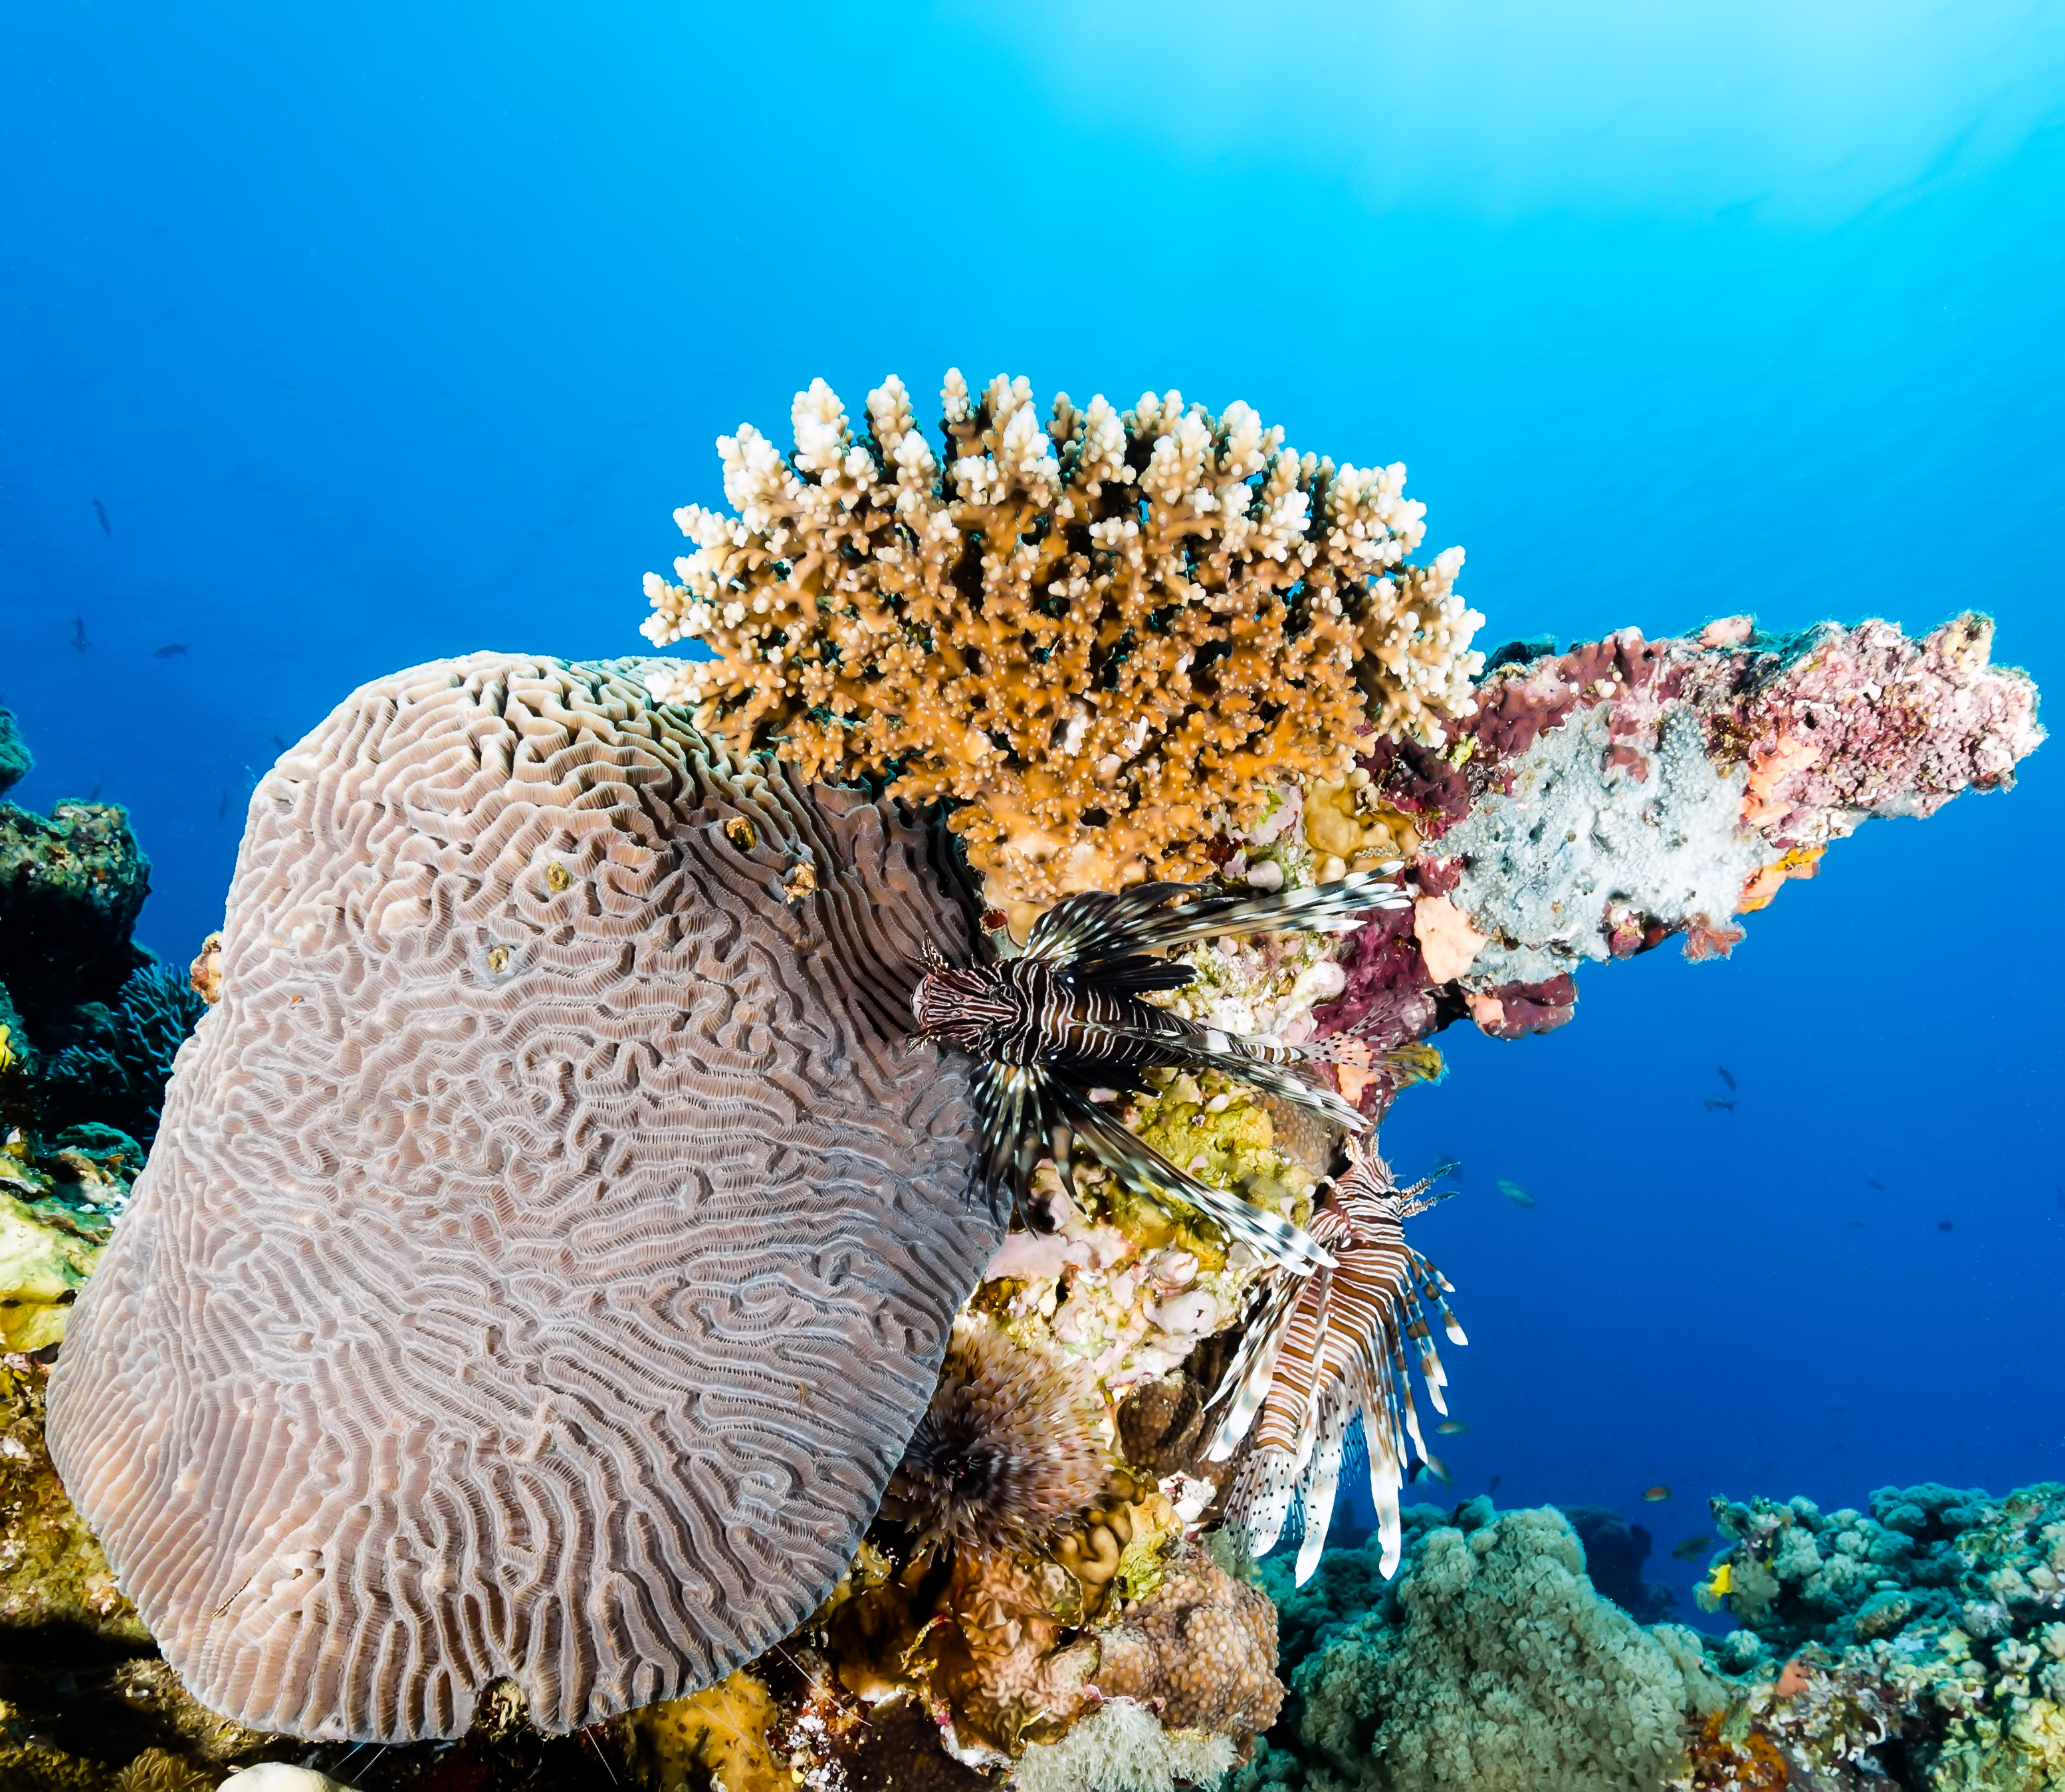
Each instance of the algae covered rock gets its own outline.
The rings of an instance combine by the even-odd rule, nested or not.
[[[133,1139],[111,1127],[89,1126],[67,1129],[49,1140],[14,1129],[0,1143],[0,1348],[18,1352],[36,1351],[62,1339],[74,1299],[98,1264],[144,1155]]]
[[[63,1493],[49,1457],[43,1438],[43,1398],[47,1366],[17,1351],[0,1356],[0,1640],[27,1633],[72,1635],[123,1648],[148,1648],[151,1640],[134,1608],[119,1592],[107,1559]]]
[[[138,847],[124,810],[113,804],[66,802],[46,818],[0,803],[0,981],[38,1037],[81,1001],[112,1000],[142,957],[131,945],[131,932],[149,890],[149,863]]]

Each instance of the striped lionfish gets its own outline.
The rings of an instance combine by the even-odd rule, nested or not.
[[[1201,885],[1150,882],[1117,895],[1092,891],[1063,898],[1036,921],[1022,955],[955,968],[928,946],[926,972],[911,997],[918,1038],[947,1043],[982,1061],[974,1092],[981,1135],[971,1187],[1000,1217],[1008,1207],[1028,1215],[1031,1173],[1048,1156],[1070,1192],[1078,1147],[1140,1194],[1191,1206],[1295,1275],[1332,1260],[1305,1230],[1240,1198],[1208,1186],[1155,1151],[1092,1098],[1091,1090],[1147,1093],[1142,1072],[1150,1068],[1219,1070],[1360,1133],[1369,1123],[1340,1095],[1297,1076],[1295,1066],[1328,1058],[1327,1047],[1287,1047],[1198,1025],[1140,999],[1146,993],[1182,989],[1194,976],[1190,967],[1154,955],[1197,940],[1290,928],[1340,932],[1362,912],[1408,904],[1396,884],[1363,872],[1318,888],[1255,896],[1194,894]]]
[[[1349,1144],[1349,1165],[1312,1219],[1311,1236],[1336,1260],[1310,1279],[1279,1277],[1267,1284],[1238,1352],[1208,1406],[1231,1401],[1207,1451],[1214,1462],[1230,1458],[1252,1426],[1255,1444],[1237,1471],[1228,1499],[1228,1523],[1247,1533],[1254,1555],[1267,1554],[1280,1538],[1295,1500],[1301,1506],[1305,1528],[1296,1563],[1297,1584],[1310,1578],[1323,1549],[1352,1428],[1360,1419],[1367,1449],[1386,1578],[1395,1573],[1401,1550],[1398,1497],[1404,1481],[1404,1438],[1427,1459],[1408,1377],[1404,1340],[1412,1339],[1433,1406],[1445,1415],[1446,1378],[1420,1305],[1437,1312],[1453,1343],[1468,1342],[1444,1296],[1453,1288],[1429,1261],[1405,1243],[1402,1224],[1445,1197],[1426,1192],[1449,1167],[1402,1191],[1372,1146],[1357,1139]]]

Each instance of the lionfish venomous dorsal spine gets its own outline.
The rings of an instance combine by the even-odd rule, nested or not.
[[[1252,1428],[1255,1445],[1241,1464],[1228,1499],[1228,1523],[1246,1534],[1252,1553],[1264,1555],[1279,1541],[1295,1504],[1302,1509],[1305,1527],[1295,1572],[1301,1585],[1316,1567],[1355,1425],[1363,1428],[1386,1577],[1395,1572],[1401,1549],[1398,1496],[1404,1483],[1408,1443],[1423,1461],[1428,1455],[1409,1383],[1405,1349],[1409,1341],[1434,1409],[1445,1414],[1445,1376],[1424,1313],[1437,1313],[1452,1342],[1468,1342],[1445,1298],[1453,1287],[1404,1237],[1403,1222],[1433,1206],[1432,1178],[1400,1191],[1376,1151],[1359,1139],[1350,1143],[1350,1165],[1312,1222],[1312,1236],[1334,1258],[1330,1268],[1300,1282],[1283,1276],[1264,1286],[1259,1305],[1210,1404],[1223,1411],[1207,1452],[1210,1461],[1228,1461]]]
[[[1200,893],[1201,886],[1154,882],[1117,894],[1091,891],[1063,899],[1038,919],[1020,957],[955,967],[931,951],[912,1000],[918,1037],[952,1046],[981,1061],[974,1090],[980,1137],[970,1191],[1000,1214],[1011,1207],[1028,1216],[1031,1174],[1048,1158],[1069,1187],[1078,1147],[1136,1192],[1198,1208],[1238,1240],[1299,1276],[1331,1260],[1313,1236],[1286,1220],[1202,1182],[1150,1147],[1089,1097],[1091,1090],[1146,1093],[1147,1069],[1218,1070],[1322,1114],[1353,1133],[1368,1123],[1337,1094],[1296,1074],[1324,1053],[1243,1037],[1190,1021],[1142,998],[1185,986],[1194,973],[1160,954],[1198,940],[1291,928],[1340,932],[1373,909],[1404,906],[1408,900],[1396,884],[1375,873],[1356,873],[1324,886],[1259,896]]]

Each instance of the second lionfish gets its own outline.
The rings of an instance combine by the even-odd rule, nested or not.
[[[1445,1377],[1422,1306],[1438,1314],[1451,1342],[1468,1342],[1445,1298],[1453,1288],[1429,1260],[1405,1242],[1402,1224],[1445,1197],[1427,1193],[1441,1173],[1400,1191],[1375,1149],[1358,1140],[1349,1145],[1349,1163],[1313,1218],[1311,1234],[1335,1260],[1311,1278],[1278,1277],[1265,1291],[1211,1404],[1226,1407],[1207,1453],[1214,1462],[1231,1459],[1252,1427],[1255,1444],[1239,1465],[1228,1497],[1227,1519],[1258,1557],[1274,1548],[1296,1507],[1303,1511],[1303,1532],[1295,1578],[1302,1585],[1317,1567],[1343,1470],[1359,1424],[1367,1450],[1385,1576],[1395,1572],[1401,1550],[1398,1497],[1404,1482],[1407,1440],[1423,1462],[1428,1458],[1409,1384],[1405,1350],[1409,1340],[1434,1408],[1445,1415]]]
[[[1020,956],[956,968],[933,952],[912,999],[919,1037],[951,1045],[982,1061],[974,1092],[981,1131],[973,1187],[998,1212],[1010,1206],[1028,1216],[1031,1173],[1049,1157],[1070,1191],[1078,1147],[1140,1194],[1198,1208],[1233,1236],[1299,1276],[1332,1260],[1310,1233],[1288,1220],[1198,1180],[1151,1148],[1093,1098],[1093,1091],[1146,1092],[1142,1071],[1158,1068],[1222,1070],[1360,1133],[1370,1123],[1338,1094],[1297,1074],[1298,1066],[1328,1058],[1328,1047],[1288,1047],[1197,1024],[1142,999],[1152,993],[1182,989],[1194,976],[1190,967],[1158,955],[1194,940],[1290,928],[1339,932],[1371,910],[1407,905],[1398,885],[1372,873],[1356,873],[1323,886],[1260,896],[1196,894],[1197,885],[1150,882],[1117,895],[1094,891],[1067,896],[1039,917]]]

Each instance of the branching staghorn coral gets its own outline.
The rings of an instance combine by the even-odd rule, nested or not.
[[[687,666],[666,695],[695,706],[699,726],[739,747],[773,746],[810,777],[884,776],[895,795],[958,801],[952,823],[995,899],[1041,900],[1156,876],[1202,876],[1216,830],[1254,819],[1285,776],[1345,777],[1359,734],[1375,730],[1440,746],[1450,719],[1471,713],[1472,634],[1482,621],[1453,591],[1461,548],[1415,567],[1424,507],[1403,497],[1404,465],[1363,470],[1294,451],[1243,402],[1216,416],[1172,390],[1120,413],[1100,395],[1080,412],[1061,394],[1043,431],[1026,380],[1000,376],[976,398],[956,369],[944,387],[945,459],[925,442],[903,385],[893,376],[867,398],[867,427],[856,436],[838,396],[820,379],[794,399],[791,455],[747,426],[718,443],[733,517],[691,504],[675,514],[697,552],[676,561],[679,585],[647,575],[653,641],[703,640],[717,657]]]

